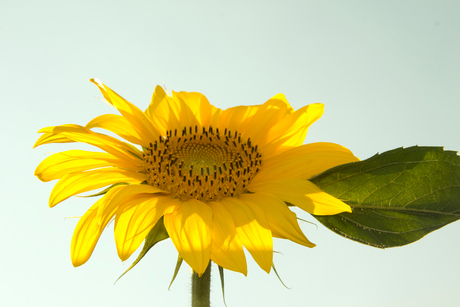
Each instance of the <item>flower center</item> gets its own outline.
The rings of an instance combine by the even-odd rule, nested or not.
[[[202,132],[196,127],[185,127],[181,132],[169,130],[166,137],[160,136],[159,141],[151,143],[149,147],[144,149],[144,167],[146,171],[149,184],[170,192],[172,196],[184,200],[192,198],[204,201],[210,201],[224,197],[233,197],[245,192],[246,187],[261,167],[261,155],[258,151],[258,146],[251,144],[250,139],[242,139],[240,133],[225,130],[223,134],[217,129],[203,127]]]

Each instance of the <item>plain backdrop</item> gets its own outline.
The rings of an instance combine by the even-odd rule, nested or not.
[[[87,80],[96,77],[142,109],[147,107],[155,86],[164,82],[168,90],[201,92],[219,108],[262,103],[279,92],[284,93],[295,109],[317,101],[325,104],[325,115],[310,128],[306,142],[328,141],[345,145],[362,159],[393,148],[417,145],[444,146],[449,150],[460,150],[460,1],[143,1],[139,0],[47,1],[0,0],[0,126],[1,134],[0,167],[0,306],[190,306],[190,268],[185,263],[169,292],[168,288],[178,256],[170,240],[158,244],[139,265],[114,285],[115,280],[128,268],[138,253],[124,264],[117,257],[111,224],[102,237],[91,259],[83,267],[75,268],[70,263],[70,241],[77,219],[96,199],[72,198],[52,209],[48,208],[48,197],[54,183],[41,183],[33,174],[38,163],[51,153],[80,147],[74,144],[47,145],[31,150],[39,129],[48,126],[72,123],[84,125],[97,115],[117,112],[99,99],[102,94]],[[275,239],[275,265],[283,280],[291,289],[284,288],[275,275],[263,272],[248,255],[249,276],[226,271],[225,290],[227,307],[262,306],[456,306],[460,304],[459,223],[453,223],[408,246],[383,250],[372,248],[338,236],[317,222],[305,212],[296,211],[300,217],[316,224],[304,223],[300,226],[317,247],[312,249]],[[217,268],[213,267],[212,306],[224,306]]]

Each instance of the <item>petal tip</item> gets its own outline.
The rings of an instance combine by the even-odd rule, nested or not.
[[[102,86],[102,83],[100,79],[96,78],[91,78],[89,81],[99,86]]]
[[[84,264],[84,262],[79,261],[75,259],[70,260],[72,261],[73,268],[74,267],[76,268]]]

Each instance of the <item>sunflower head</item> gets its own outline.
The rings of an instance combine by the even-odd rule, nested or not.
[[[295,215],[285,203],[290,203],[312,214],[329,215],[351,210],[349,206],[324,192],[307,179],[337,165],[358,160],[347,148],[331,143],[303,144],[308,129],[323,113],[323,104],[310,104],[295,112],[281,93],[261,105],[233,107],[225,110],[213,107],[201,93],[174,92],[169,97],[161,87],[156,87],[150,106],[143,112],[96,79],[92,79],[106,99],[121,115],[105,114],[90,121],[86,126],[66,125],[49,127],[39,130],[42,135],[34,146],[50,143],[81,142],[95,146],[99,151],[71,150],[51,155],[36,168],[35,175],[42,181],[59,180],[51,193],[49,203],[51,207],[74,195],[103,188],[102,197],[82,216],[72,237],[71,252],[72,263],[77,267],[89,259],[102,232],[111,220],[115,220],[114,231],[118,254],[125,261],[138,248],[155,225],[164,221],[164,227],[181,257],[200,275],[204,272],[210,260],[224,268],[247,274],[244,246],[263,270],[269,272],[272,264],[273,237],[290,240],[308,247],[314,246],[301,231]],[[93,131],[94,128],[102,128],[118,135],[121,139]]]
[[[216,200],[226,197],[236,197],[247,192],[246,187],[261,168],[262,155],[258,152],[257,145],[253,146],[250,139],[243,139],[238,131],[230,131],[226,129],[222,132],[211,126],[198,130],[198,126],[193,127],[185,127],[181,130],[168,130],[166,136],[160,136],[158,140],[150,144],[143,152],[144,167],[148,180],[148,184],[169,192],[171,196],[182,200],[195,199],[205,202]]]

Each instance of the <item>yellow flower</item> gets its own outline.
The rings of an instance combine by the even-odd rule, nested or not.
[[[315,215],[330,215],[352,210],[348,205],[321,190],[307,179],[334,166],[358,160],[348,149],[333,143],[315,143],[302,145],[310,125],[320,118],[323,112],[323,104],[311,104],[294,111],[282,94],[278,94],[262,105],[240,106],[222,110],[211,105],[203,94],[191,92],[175,92],[169,97],[161,87],[157,86],[148,109],[143,112],[96,79],[92,79],[108,102],[119,111],[121,115],[106,114],[93,119],[85,127],[73,124],[43,128],[39,131],[42,135],[34,146],[51,143],[82,142],[98,147],[102,152],[71,150],[53,154],[40,163],[34,174],[42,181],[59,180],[51,193],[49,201],[50,208],[74,195],[120,183],[114,186],[87,211],[76,226],[71,245],[71,258],[74,266],[80,266],[89,259],[102,232],[109,222],[115,218],[114,233],[118,255],[124,262],[139,247],[160,218],[164,216],[164,225],[180,256],[200,275],[204,272],[210,260],[227,269],[247,274],[247,266],[243,246],[247,249],[259,266],[268,273],[272,269],[273,237],[287,239],[308,247],[315,247],[301,231],[296,216],[287,206],[287,202]],[[102,128],[110,131],[140,148],[110,136],[92,131],[91,128]]]

